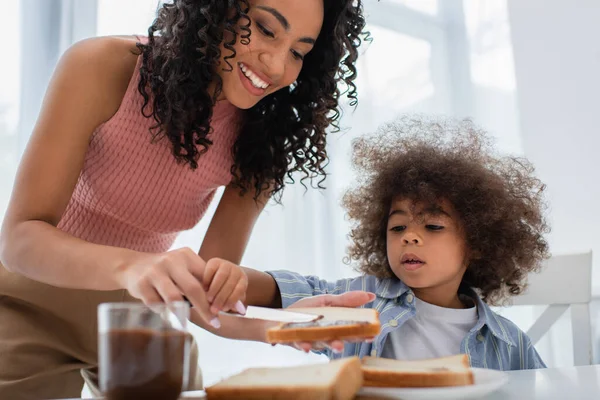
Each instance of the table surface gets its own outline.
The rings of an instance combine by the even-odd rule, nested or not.
[[[600,365],[591,366],[560,368],[554,368],[535,370],[513,371],[508,372],[510,381],[504,387],[492,394],[486,396],[486,400],[520,400],[524,399],[535,400],[562,400],[570,398],[580,400],[600,400]],[[205,399],[204,392],[187,392],[182,396],[181,400],[196,400]],[[83,400],[81,399],[70,399],[74,400]]]
[[[507,385],[485,399],[496,400],[528,399],[533,400],[542,399],[546,400],[571,399],[583,400],[592,399],[600,399],[600,365],[563,368],[552,368],[536,370],[512,371],[508,372],[510,380]]]
[[[206,400],[206,396],[204,391],[194,391],[192,392],[185,392],[180,398],[180,400]],[[89,398],[85,399],[79,398],[73,398],[69,399],[61,399],[64,400],[104,400],[101,398]]]

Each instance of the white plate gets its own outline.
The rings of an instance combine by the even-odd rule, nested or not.
[[[187,399],[188,400],[202,400],[206,399],[206,395],[205,391],[186,391],[181,394],[180,399],[181,400]]]
[[[505,372],[487,369],[473,368],[474,377],[475,381],[474,385],[454,387],[428,388],[374,388],[366,387],[361,389],[359,395],[408,400],[439,400],[480,398],[498,389],[508,382],[508,376]]]

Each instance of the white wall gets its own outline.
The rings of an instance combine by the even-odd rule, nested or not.
[[[600,109],[600,2],[596,0],[509,0],[508,4],[512,35],[520,119],[522,143],[525,155],[536,165],[539,175],[548,186],[548,198],[551,205],[551,221],[553,230],[550,236],[551,248],[554,253],[571,252],[590,248],[595,252],[594,293],[600,295],[600,175],[600,139],[597,116]]]
[[[592,281],[594,296],[600,295],[600,233],[596,228],[600,223],[600,215],[596,211],[600,197],[600,182],[599,176],[600,160],[596,153],[600,143],[595,115],[599,112],[600,97],[600,3],[596,0],[507,0],[514,58],[521,143],[524,153],[535,165],[539,176],[547,185],[547,197],[550,207],[548,214],[552,229],[549,239],[552,253],[568,253],[592,249],[595,253],[594,270]],[[548,364],[554,366],[572,366],[572,336],[568,312],[536,347]],[[597,300],[592,305],[592,319],[594,358],[597,363],[600,350],[597,345],[599,336],[597,319],[599,315]],[[527,329],[531,321],[522,321],[508,314],[522,328]]]

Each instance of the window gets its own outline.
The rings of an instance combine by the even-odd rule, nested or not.
[[[165,1],[153,0],[130,0],[126,1],[118,0],[98,0],[97,11],[97,36],[114,35],[145,35],[156,15],[156,11],[161,3]]]
[[[436,14],[438,11],[438,0],[391,0],[391,3],[397,3],[424,13],[431,14]]]
[[[358,100],[364,103],[369,103],[369,107],[377,110],[378,118],[383,120],[391,119],[400,112],[415,107],[420,103],[433,96],[435,91],[430,65],[431,61],[431,43],[426,40],[375,25],[367,27],[374,40],[364,51],[364,60],[360,63],[361,71],[361,77],[365,77],[366,85],[359,84],[359,89],[372,96]]]

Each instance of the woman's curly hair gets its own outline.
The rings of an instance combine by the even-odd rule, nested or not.
[[[357,186],[346,194],[343,200],[353,224],[350,236],[353,242],[349,250],[349,259],[358,261],[357,267],[361,272],[382,277],[394,277],[386,257],[386,230],[389,210],[394,199],[404,198],[427,205],[438,205],[443,200],[449,201],[456,211],[466,240],[469,262],[462,284],[477,290],[485,302],[497,305],[509,296],[521,293],[525,286],[527,274],[540,268],[542,260],[548,257],[548,245],[543,234],[550,232],[544,217],[545,204],[543,198],[545,185],[533,175],[534,168],[526,159],[517,157],[501,157],[494,153],[490,139],[469,120],[433,119],[423,116],[410,117],[406,116],[395,122],[382,126],[375,135],[357,140],[354,144],[354,164],[358,172]]]
[[[287,181],[294,181],[292,174],[298,171],[302,176],[301,180],[319,178],[317,186],[321,187],[327,162],[326,145],[326,130],[330,125],[337,131],[340,112],[338,102],[341,94],[339,83],[343,81],[347,87],[344,91],[353,106],[356,102],[356,88],[353,82],[356,77],[355,63],[363,36],[364,20],[361,0],[324,0],[324,20],[321,32],[312,50],[305,58],[297,81],[289,89],[282,89],[264,98],[255,106],[244,112],[242,127],[233,149],[235,164],[232,168],[235,183],[244,191],[253,190],[256,196],[267,189],[272,194],[280,193]],[[165,135],[171,142],[174,155],[178,161],[188,163],[191,168],[197,168],[197,159],[210,148],[210,123],[213,105],[222,88],[222,81],[215,71],[221,57],[220,45],[228,31],[232,38],[223,45],[229,51],[224,57],[226,62],[235,56],[234,46],[237,40],[247,45],[251,38],[248,0],[175,0],[162,6],[148,32],[148,44],[137,43],[144,59],[138,89],[144,99],[142,112],[157,122],[152,129],[155,135]],[[213,97],[208,91],[208,85],[216,80],[218,87]]]

